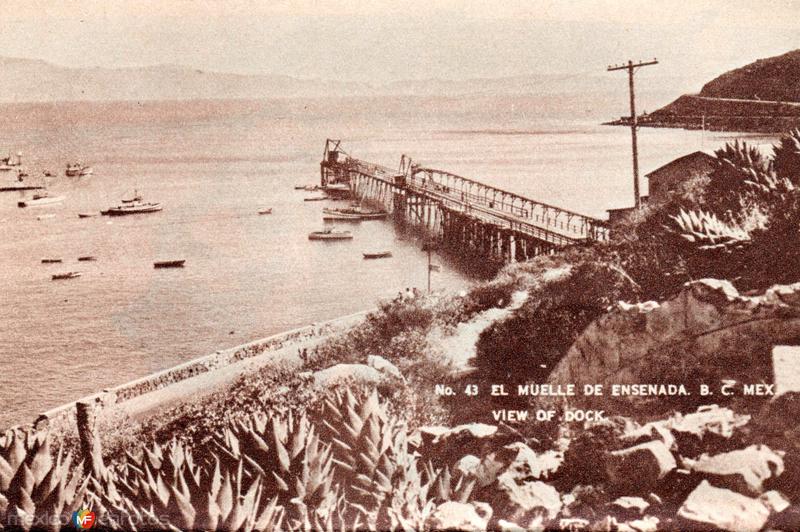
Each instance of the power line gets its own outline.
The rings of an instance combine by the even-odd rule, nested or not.
[[[631,120],[632,146],[634,189],[635,208],[639,209],[641,205],[638,162],[637,129],[638,124],[635,106],[634,77],[635,70],[640,67],[658,64],[658,62],[655,58],[651,61],[633,63],[630,59],[627,64],[615,65],[610,65],[607,71],[628,70]]]

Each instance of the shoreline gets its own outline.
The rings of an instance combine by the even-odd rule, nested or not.
[[[33,421],[14,424],[2,430],[4,432],[33,429],[64,433],[74,427],[78,403],[93,403],[97,411],[122,409],[131,406],[135,399],[141,406],[127,410],[141,414],[178,401],[190,395],[190,391],[195,393],[210,392],[229,382],[254,365],[257,359],[266,357],[264,363],[284,361],[292,358],[281,352],[291,347],[294,348],[311,340],[321,341],[333,334],[357,324],[374,309],[367,309],[358,312],[293,329],[208,354],[100,391],[57,406],[39,414]],[[211,386],[200,389],[195,385],[177,393],[164,393],[167,389],[176,390],[172,387],[192,380],[197,379]],[[146,396],[152,396],[150,401],[142,400]]]

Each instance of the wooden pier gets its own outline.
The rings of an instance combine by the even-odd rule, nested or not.
[[[346,184],[354,197],[381,203],[400,223],[410,223],[420,227],[447,249],[461,255],[502,263],[525,260],[538,255],[550,253],[561,247],[608,238],[608,228],[604,221],[531,199],[444,171],[417,165],[406,155],[402,156],[397,170],[354,158],[341,149],[341,140],[327,139],[321,165],[321,187],[336,189]]]

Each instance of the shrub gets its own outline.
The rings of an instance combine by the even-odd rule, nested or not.
[[[495,324],[481,334],[477,348],[476,364],[483,379],[489,382],[503,382],[518,383],[532,381],[542,382],[585,327],[620,299],[629,300],[637,296],[636,287],[625,273],[608,264],[590,262],[576,265],[567,278],[552,282],[530,295],[529,299],[511,318]]]

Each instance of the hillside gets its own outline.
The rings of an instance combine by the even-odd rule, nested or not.
[[[706,97],[772,101],[783,102],[800,102],[800,86],[798,82],[800,78],[800,49],[774,57],[759,60],[740,68],[728,72],[707,83],[701,90],[700,95]]]
[[[800,86],[796,83],[800,76],[800,49],[778,56],[759,60],[721,75],[704,85],[700,93],[683,95],[668,105],[640,118],[640,126],[664,127],[734,131],[771,132],[780,132],[800,126]],[[609,123],[613,125],[629,125],[629,120],[624,118]]]

